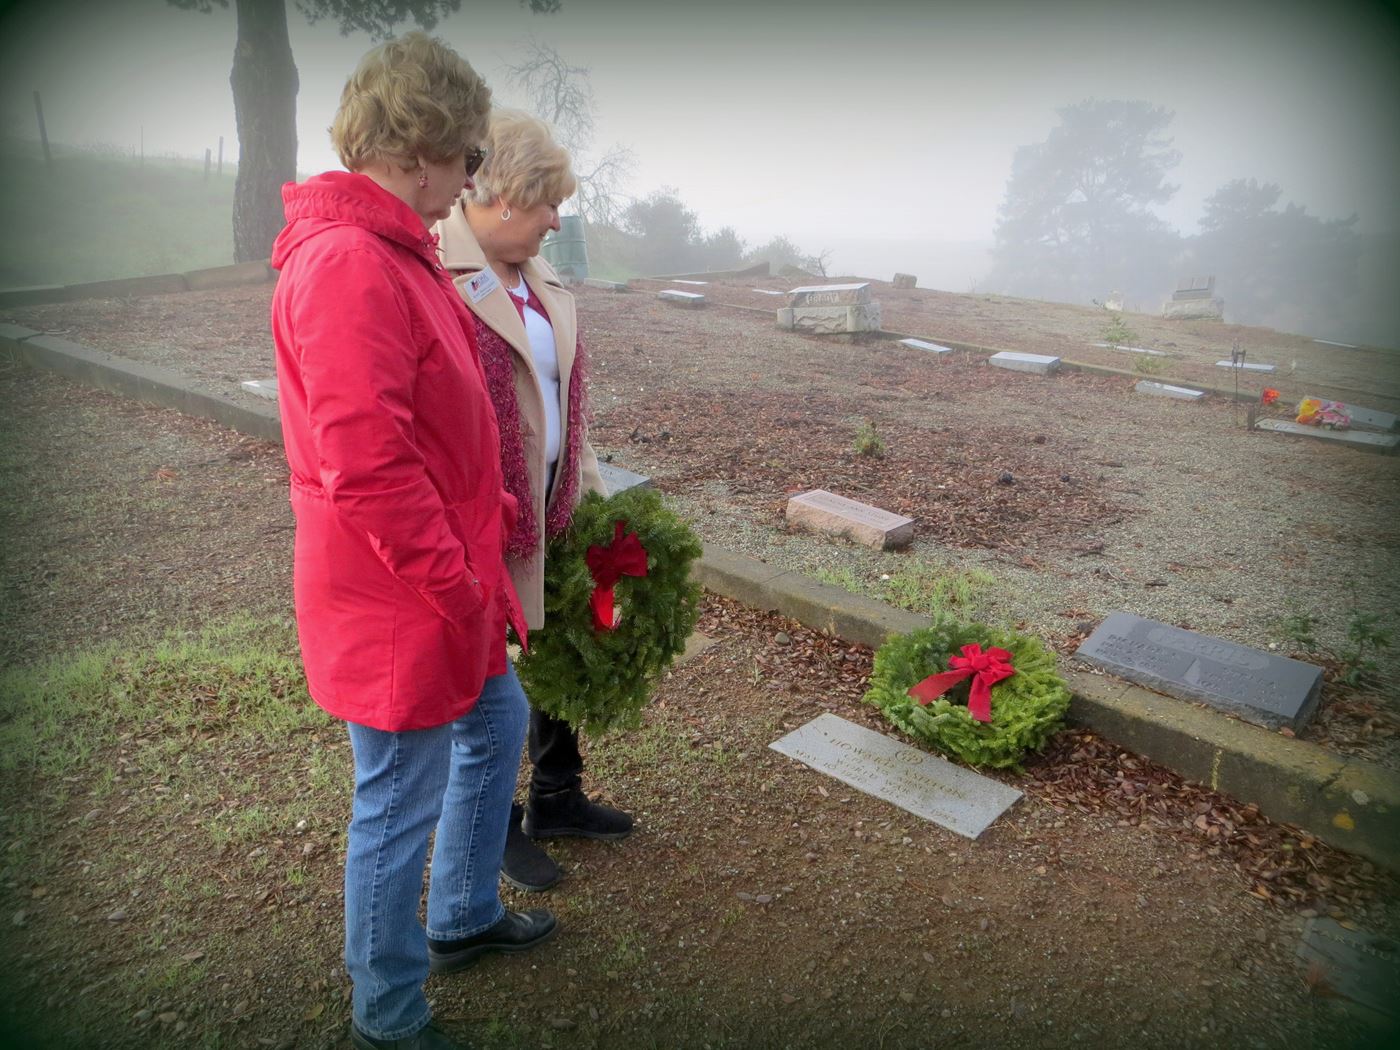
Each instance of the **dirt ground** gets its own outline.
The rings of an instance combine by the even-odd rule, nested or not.
[[[754,290],[786,288],[791,282],[770,278],[705,286],[713,302],[760,308],[683,310],[657,301],[650,290],[625,294],[579,289],[579,313],[592,358],[593,443],[606,458],[650,476],[707,541],[891,601],[901,580],[952,574],[978,582],[975,613],[1043,636],[1067,656],[1104,615],[1126,611],[1317,662],[1329,670],[1322,711],[1307,738],[1400,769],[1400,644],[1375,654],[1377,671],[1355,689],[1339,683],[1339,658],[1356,617],[1372,614],[1400,642],[1400,459],[1244,429],[1245,409],[1221,398],[1190,405],[1134,394],[1134,378],[1068,374],[1051,379],[988,368],[977,355],[958,353],[941,360],[887,341],[835,342],[775,330],[770,312],[778,298]],[[264,287],[12,309],[5,318],[179,372],[224,395],[267,404],[238,388],[239,380],[274,374],[266,319],[271,289]],[[1341,349],[1267,330],[1130,315],[1139,343],[1176,352],[1157,379],[1222,381],[1213,364],[1237,338],[1253,360],[1298,361],[1295,373],[1266,380],[1282,392],[1279,416],[1303,394],[1364,388],[1374,408],[1400,408],[1400,353]],[[1105,320],[1101,310],[1033,301],[896,288],[876,282],[889,329],[1132,367],[1123,354],[1091,348]],[[788,496],[817,486],[916,518],[915,542],[903,552],[876,552],[791,532],[782,518]],[[861,427],[871,426],[886,448],[878,458],[855,452]],[[1265,381],[1249,377],[1241,389],[1261,389]]]
[[[767,749],[773,738],[827,710],[881,730],[878,713],[860,704],[871,653],[714,599],[701,626],[718,644],[662,682],[642,728],[589,746],[590,785],[638,816],[638,830],[627,842],[552,844],[568,878],[547,896],[510,896],[513,906],[549,904],[562,920],[562,936],[539,951],[429,982],[443,1024],[482,1047],[1346,1046],[1376,1038],[1294,955],[1302,919],[1317,912],[1395,936],[1400,930],[1395,884],[1361,863],[1081,732],[1067,731],[1014,782],[1026,796],[974,844],[819,775]],[[0,778],[0,1029],[21,1046],[344,1047],[348,988],[340,962],[340,874],[351,762],[343,731],[324,719],[290,737],[250,737],[229,717],[175,733],[160,723],[110,725],[110,740],[59,779],[17,771]],[[279,450],[204,424],[3,365],[0,392],[10,406],[0,444],[7,499],[2,510],[6,668],[72,653],[104,638],[140,648],[151,632],[216,623],[239,612],[263,619],[290,652],[290,522]]]

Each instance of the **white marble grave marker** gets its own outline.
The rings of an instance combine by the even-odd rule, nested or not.
[[[915,338],[906,338],[899,340],[899,345],[934,353],[939,355],[952,352],[951,348]]]
[[[846,536],[854,541],[876,549],[889,549],[904,546],[912,540],[914,519],[894,514],[867,504],[818,489],[790,497],[786,509],[786,519],[793,524],[832,534]]]
[[[991,356],[988,360],[992,366],[1013,370],[1045,375],[1055,372],[1059,367],[1061,361],[1059,357],[1018,352],[1004,351]]]
[[[1318,426],[1300,424],[1295,421],[1278,419],[1264,419],[1256,422],[1256,428],[1290,435],[1314,438],[1382,453],[1393,453],[1400,445],[1400,435],[1395,435],[1353,430],[1332,430]]]
[[[706,297],[702,294],[672,289],[668,289],[658,292],[658,298],[665,301],[688,307],[698,307],[705,305]]]
[[[1022,795],[1018,790],[827,712],[770,744],[771,748],[872,796],[891,803],[967,838],[975,839]]]
[[[1136,383],[1135,390],[1139,393],[1191,401],[1197,401],[1205,396],[1205,392],[1198,390],[1156,382],[1143,380]]]
[[[276,401],[278,397],[278,381],[274,378],[272,379],[243,381],[240,385],[242,389],[257,396],[271,400]]]
[[[1241,362],[1235,363],[1228,359],[1216,361],[1216,367],[1228,369],[1236,368],[1245,371],[1267,374],[1276,373],[1277,366],[1272,364],[1252,363]]]

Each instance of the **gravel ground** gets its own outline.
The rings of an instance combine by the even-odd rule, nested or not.
[[[1353,613],[1376,612],[1394,634],[1400,591],[1400,459],[1243,429],[1244,408],[1219,399],[1187,404],[1134,395],[1132,379],[1070,374],[1046,378],[992,369],[964,352],[942,360],[883,341],[821,340],[775,330],[765,314],[716,306],[687,311],[657,301],[651,292],[623,294],[581,289],[580,320],[592,354],[595,445],[621,465],[650,475],[708,542],[889,598],[890,577],[983,573],[966,594],[975,612],[1046,636],[1065,653],[1108,612],[1127,611],[1254,645],[1307,656],[1281,625],[1290,614],[1315,616],[1318,650],[1340,651]],[[177,370],[220,392],[244,398],[237,381],[272,374],[266,287],[11,310],[7,319]],[[1102,313],[1064,305],[877,287],[888,325],[927,335],[1087,357],[1073,348],[1092,338]],[[1345,362],[1347,384],[1368,384],[1378,408],[1400,395],[1394,356],[1334,350],[1269,331],[1195,322],[1172,329],[1185,361],[1209,359],[1234,332],[1260,355],[1297,354],[1299,384],[1329,362]],[[787,530],[781,512],[788,494],[821,486],[919,519],[915,542],[902,552],[880,552]],[[1380,655],[1380,676],[1361,694],[1329,686],[1329,705],[1348,717],[1323,724],[1315,736],[1332,745],[1400,766],[1399,646]],[[776,299],[751,290],[785,283],[775,279],[711,285],[713,300],[772,309]],[[856,428],[871,420],[888,446],[882,461],[860,460],[853,451]],[[1165,345],[1164,322],[1133,317],[1146,345]]]

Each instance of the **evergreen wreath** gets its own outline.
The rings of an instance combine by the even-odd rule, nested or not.
[[[702,553],[701,543],[687,524],[664,506],[658,493],[637,486],[608,498],[590,492],[577,504],[570,527],[550,541],[546,551],[544,582],[544,627],[529,633],[529,647],[516,662],[517,672],[533,707],[594,735],[616,727],[635,726],[658,678],[685,646],[699,616],[700,586],[691,579],[691,565]],[[614,630],[596,630],[590,600],[596,584],[585,557],[590,546],[606,546],[614,541],[616,522],[625,522],[625,532],[635,533],[646,553],[646,576],[622,576],[613,588],[621,618]]]
[[[1036,638],[975,623],[964,623],[940,614],[929,627],[889,640],[876,652],[870,686],[863,700],[879,707],[891,723],[925,745],[960,758],[969,765],[1017,769],[1027,751],[1041,749],[1061,723],[1070,703],[1070,692],[1056,669],[1055,656]],[[987,724],[974,719],[968,709],[970,680],[957,684],[925,706],[908,691],[926,678],[949,670],[949,657],[960,654],[963,646],[976,643],[985,649],[992,646],[1008,651],[1015,674],[991,686],[991,721]]]

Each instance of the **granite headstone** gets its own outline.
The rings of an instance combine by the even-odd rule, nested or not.
[[[1316,710],[1322,683],[1322,668],[1282,656],[1125,613],[1109,615],[1081,645],[1075,656],[1119,676],[1179,698],[1199,700],[1248,721],[1274,729],[1286,726],[1296,731],[1307,725]]]

